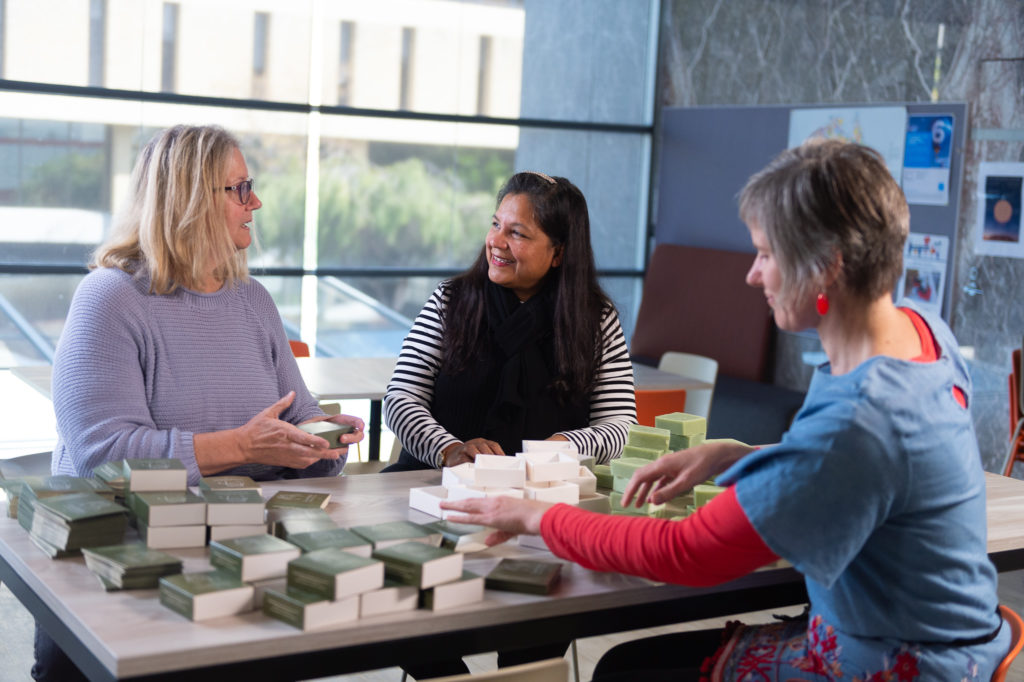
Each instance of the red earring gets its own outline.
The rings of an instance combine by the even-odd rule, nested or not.
[[[816,308],[817,312],[821,317],[827,314],[829,310],[829,300],[825,292],[817,294],[816,303]]]

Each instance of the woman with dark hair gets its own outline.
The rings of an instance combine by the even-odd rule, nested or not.
[[[540,533],[553,553],[593,569],[631,573],[660,581],[699,586],[729,581],[782,557],[803,574],[811,604],[806,618],[765,625],[732,624],[723,631],[673,634],[621,644],[604,656],[596,667],[594,680],[923,680],[988,680],[1010,645],[1010,630],[997,613],[996,574],[986,548],[985,481],[969,409],[971,380],[953,334],[940,318],[892,301],[909,226],[909,211],[902,192],[878,153],[858,145],[829,140],[788,150],[749,180],[740,197],[740,210],[757,252],[746,282],[763,290],[780,329],[816,329],[829,361],[816,369],[804,405],[780,443],[758,449],[723,441],[669,454],[637,471],[623,494],[623,503],[663,502],[716,474],[725,491],[683,521],[597,515],[570,506],[497,498],[442,503],[442,507],[468,513],[450,520],[499,528],[488,541],[495,544],[517,533]]]
[[[403,446],[399,461],[384,471],[397,471],[452,466],[473,460],[477,454],[515,454],[524,439],[570,440],[580,452],[604,462],[620,453],[635,415],[632,368],[616,310],[598,284],[591,244],[587,204],[580,190],[566,179],[528,171],[514,174],[498,192],[497,208],[478,258],[467,272],[441,284],[427,302],[406,339],[384,401],[385,419]]]

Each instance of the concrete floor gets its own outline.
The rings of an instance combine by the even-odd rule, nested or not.
[[[27,682],[31,680],[29,672],[32,662],[33,619],[6,586],[0,586],[0,682]],[[582,680],[589,680],[600,656],[612,646],[621,642],[681,629],[699,629],[720,626],[725,618],[616,634],[577,640]],[[1024,615],[1024,571],[1000,574],[1000,601]],[[397,667],[358,674],[323,678],[332,682],[399,682],[402,673]],[[480,672],[495,669],[495,654],[480,654],[466,659],[472,672]],[[1014,663],[1007,678],[1008,682],[1024,682],[1024,655]],[[759,612],[731,617],[748,623],[765,622],[771,619],[771,612]],[[782,611],[786,613],[799,613],[799,607]]]

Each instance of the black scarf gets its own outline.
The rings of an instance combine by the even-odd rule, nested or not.
[[[589,426],[589,395],[568,397],[554,389],[553,383],[558,375],[555,353],[553,324],[555,308],[554,291],[548,286],[522,304],[510,289],[488,282],[485,286],[486,313],[477,354],[467,362],[464,370],[452,375],[442,370],[436,378],[432,411],[434,418],[451,433],[463,441],[481,437],[498,442],[507,455],[521,451],[521,440],[544,439],[558,432]]]

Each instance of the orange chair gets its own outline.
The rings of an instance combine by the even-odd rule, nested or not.
[[[1009,416],[1010,440],[1003,475],[1011,476],[1014,464],[1019,461],[1024,461],[1024,420],[1021,413],[1021,407],[1019,403],[1021,386],[1021,349],[1015,349],[1012,354],[1011,372],[1008,378],[1009,396]]]
[[[992,678],[992,682],[1004,682],[1008,671],[1012,663],[1021,650],[1024,645],[1024,639],[1022,639],[1022,631],[1024,631],[1024,622],[1018,614],[1008,607],[1004,605],[999,605],[999,610],[1003,620],[1009,624],[1011,631],[1011,648],[993,674]]]
[[[308,345],[304,342],[296,340],[289,340],[290,347],[295,357],[310,357],[310,350]]]
[[[655,417],[664,414],[684,411],[686,402],[686,389],[668,389],[666,390],[639,390],[635,391],[636,406],[638,423],[647,426],[655,427]]]

